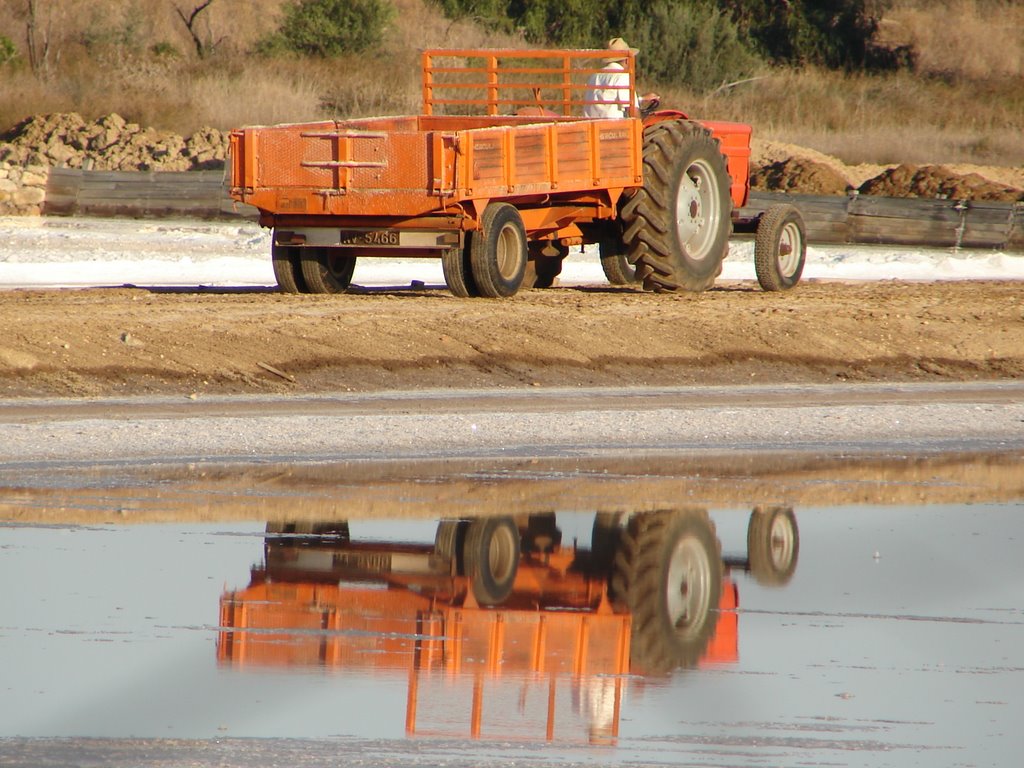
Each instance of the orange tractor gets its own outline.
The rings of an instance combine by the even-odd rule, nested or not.
[[[589,76],[599,71],[607,51],[483,50],[427,50],[422,55],[423,106],[421,115],[340,120],[241,129],[231,132],[230,195],[260,210],[260,224],[273,230],[272,257],[277,282],[284,292],[339,293],[349,288],[357,257],[440,257],[448,288],[457,296],[505,297],[525,287],[551,287],[571,247],[597,243],[605,274],[613,285],[639,284],[651,291],[706,290],[720,273],[733,228],[755,231],[755,268],[765,290],[789,289],[799,281],[805,257],[805,227],[793,206],[775,206],[757,217],[739,217],[749,192],[750,125],[693,119],[670,109],[642,115],[634,105],[623,118],[583,118]],[[623,63],[629,75],[629,104],[636,104],[634,54]]]

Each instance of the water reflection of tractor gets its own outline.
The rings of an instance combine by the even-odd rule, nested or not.
[[[749,559],[724,562],[713,522],[703,509],[596,516],[590,550],[564,544],[554,514],[439,521],[432,545],[352,540],[347,523],[268,524],[264,564],[253,568],[249,587],[222,596],[218,658],[234,665],[318,665],[407,671],[406,731],[413,734],[433,731],[423,726],[419,703],[425,687],[451,704],[454,694],[431,690],[438,678],[461,681],[470,688],[458,695],[469,702],[469,735],[486,735],[485,709],[501,712],[502,729],[508,729],[507,706],[502,706],[499,678],[521,683],[520,708],[530,688],[545,722],[546,738],[553,739],[560,688],[599,690],[602,704],[586,716],[591,739],[616,738],[625,674],[660,672],[737,660],[737,592],[729,571],[738,566],[778,584],[793,572],[797,553],[795,520],[789,510],[755,510],[748,530]]]

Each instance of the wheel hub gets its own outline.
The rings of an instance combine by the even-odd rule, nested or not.
[[[700,260],[710,255],[710,249],[716,233],[720,213],[716,213],[715,207],[718,191],[713,169],[703,161],[697,161],[689,166],[679,182],[676,198],[675,215],[676,232],[680,243],[691,259]]]

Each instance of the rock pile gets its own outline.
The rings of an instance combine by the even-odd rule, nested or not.
[[[227,146],[227,136],[218,130],[210,128],[201,130],[186,138],[176,134],[142,127],[113,113],[89,123],[75,112],[30,117],[0,136],[0,162],[13,166],[39,166],[131,171],[180,171],[218,169],[223,167]]]
[[[26,167],[0,162],[0,215],[39,215],[46,195],[46,187],[49,169],[45,166],[31,165]]]
[[[944,166],[932,165],[917,166],[903,165],[891,168],[855,187],[829,164],[810,159],[793,157],[783,161],[776,161],[751,170],[751,187],[760,190],[815,195],[842,195],[854,190],[861,194],[891,197],[1012,202],[1024,201],[1024,190],[991,181],[976,173],[959,174]]]
[[[851,188],[850,183],[838,172],[826,164],[807,159],[795,157],[772,163],[752,170],[750,178],[752,188],[761,190],[816,195],[845,195]]]
[[[958,174],[943,166],[930,165],[920,166],[901,165],[890,169],[862,184],[859,190],[861,194],[897,197],[941,198],[956,200],[971,200],[1009,202],[1024,201],[1024,190],[1018,189],[993,182],[976,173]]]

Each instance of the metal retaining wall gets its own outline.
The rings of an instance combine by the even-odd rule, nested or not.
[[[740,216],[753,217],[775,203],[786,202],[796,205],[806,220],[809,243],[859,243],[1024,251],[1024,204],[862,196],[816,196],[752,192],[748,206],[740,211]],[[48,215],[127,216],[141,218],[175,217],[222,218],[257,218],[256,209],[236,203],[228,197],[222,171],[172,172],[121,172],[54,169],[50,172],[43,212]]]

